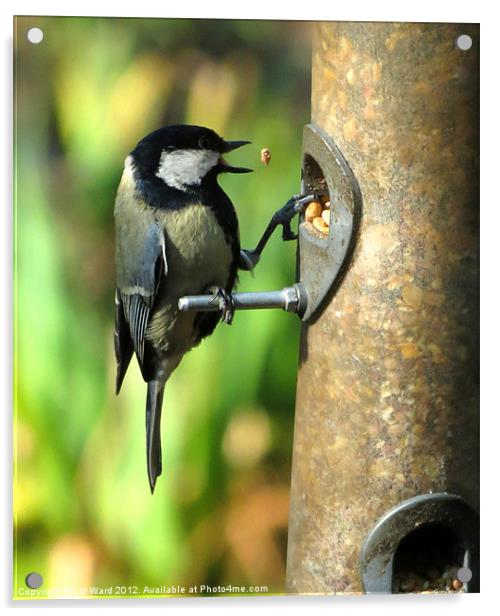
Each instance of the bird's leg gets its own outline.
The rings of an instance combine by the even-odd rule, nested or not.
[[[218,301],[221,311],[221,321],[222,321],[229,325],[232,323],[233,318],[235,309],[234,302],[232,298],[231,294],[221,287],[213,286],[208,290],[213,293],[213,297],[210,300],[211,303]]]
[[[251,270],[258,264],[263,250],[276,227],[280,225],[283,227],[282,232],[282,237],[283,241],[289,241],[297,239],[297,235],[292,232],[291,226],[291,222],[297,214],[303,212],[309,203],[318,199],[319,194],[311,194],[307,195],[295,195],[287,201],[287,203],[274,214],[269,223],[255,249],[251,250],[241,250],[240,257],[239,268],[246,271]]]

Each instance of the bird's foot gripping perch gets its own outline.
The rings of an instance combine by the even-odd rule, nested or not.
[[[319,194],[311,194],[307,195],[295,195],[288,200],[286,204],[275,213],[272,218],[255,249],[251,250],[241,250],[240,269],[248,271],[253,269],[259,262],[262,252],[274,230],[280,225],[282,226],[282,240],[285,241],[297,240],[297,235],[291,230],[291,222],[296,215],[303,212],[308,204],[318,199]]]
[[[235,308],[234,302],[231,294],[226,291],[221,287],[211,287],[210,290],[213,293],[213,297],[209,300],[211,304],[217,302],[221,312],[221,321],[229,325],[231,324],[233,319]]]

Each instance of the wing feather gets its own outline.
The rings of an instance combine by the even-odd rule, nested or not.
[[[122,238],[119,234],[117,245],[117,261],[118,289],[121,300],[125,323],[117,323],[117,329],[126,327],[142,373],[145,380],[149,380],[147,349],[145,334],[160,282],[162,276],[166,274],[167,262],[165,251],[165,240],[162,227],[159,222],[155,220],[148,226],[134,229],[133,240]],[[120,360],[117,352],[117,359],[120,373]],[[124,373],[119,377],[123,380]]]
[[[116,387],[116,393],[118,394],[120,389],[134,350],[133,344],[125,317],[122,299],[119,290],[116,288],[115,297],[115,320],[114,341],[115,353],[117,364]]]

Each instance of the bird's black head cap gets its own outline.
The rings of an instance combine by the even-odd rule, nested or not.
[[[211,151],[221,155],[251,142],[247,141],[226,141],[210,128],[194,125],[170,125],[156,130],[141,139],[131,153],[135,167],[142,177],[156,174],[161,160],[162,154],[181,150],[196,151]],[[219,171],[246,172],[252,169],[231,167],[221,159]]]

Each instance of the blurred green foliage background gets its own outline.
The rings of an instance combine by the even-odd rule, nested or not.
[[[221,184],[235,204],[240,219],[242,246],[253,248],[273,212],[299,189],[301,129],[309,120],[310,88],[310,25],[293,22],[21,17],[16,19],[15,62],[15,264],[16,268],[15,497],[15,596],[25,587],[25,575],[31,571],[42,573],[45,588],[62,588],[62,595],[89,586],[136,586],[140,595],[145,585],[267,585],[270,592],[283,592],[299,319],[278,311],[237,313],[232,327],[223,326],[186,357],[167,385],[162,425],[164,470],[152,498],[146,475],[144,416],[146,389],[134,359],[119,398],[114,395],[113,315],[114,273],[113,204],[125,156],[142,136],[164,124],[191,123],[209,126],[228,139],[249,139],[254,143],[231,155],[232,163],[255,167],[253,175],[221,177]],[[295,245],[282,243],[278,232],[267,248],[254,278],[242,272],[239,290],[275,290],[294,281]],[[25,32],[35,25],[45,32],[40,45],[29,44]],[[272,162],[266,169],[258,160],[261,147],[271,148]]]

